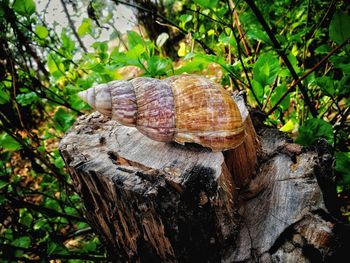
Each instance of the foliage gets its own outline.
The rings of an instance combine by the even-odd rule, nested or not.
[[[105,251],[83,218],[83,208],[57,150],[58,141],[74,122],[78,115],[89,107],[76,96],[77,92],[88,88],[95,84],[140,75],[159,78],[182,73],[196,73],[206,75],[216,80],[229,90],[246,90],[249,104],[265,112],[267,123],[287,132],[300,144],[310,147],[319,138],[325,138],[334,148],[336,159],[336,173],[339,183],[338,192],[348,191],[350,183],[349,164],[350,132],[350,95],[349,27],[350,21],[349,8],[344,1],[292,1],[279,0],[275,1],[210,1],[203,0],[181,1],[161,1],[159,6],[140,0],[132,4],[122,1],[92,1],[89,14],[84,13],[90,1],[61,1],[64,5],[68,5],[83,16],[81,23],[60,30],[48,26],[43,15],[36,10],[36,2],[32,0],[1,0],[0,5],[0,175],[0,257],[7,261],[65,259],[73,262],[105,259]],[[119,4],[153,15],[140,16],[139,21],[148,33],[149,37],[130,30],[123,36],[113,25],[113,7]],[[110,26],[110,40],[118,39],[118,45],[112,48],[109,41],[103,41],[99,38],[105,25]],[[86,35],[94,39],[91,47],[86,47],[82,40]],[[149,24],[149,16],[157,20]],[[137,73],[127,75],[125,69]]]

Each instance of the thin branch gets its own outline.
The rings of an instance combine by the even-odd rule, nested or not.
[[[17,262],[42,262],[43,259],[53,259],[51,260],[60,259],[74,259],[87,260],[95,262],[99,262],[104,261],[108,259],[103,256],[97,255],[79,254],[75,253],[69,254],[63,254],[53,253],[48,256],[45,254],[46,252],[39,249],[35,249],[31,247],[30,248],[26,248],[15,246],[10,244],[6,244],[0,243],[0,251],[5,252],[5,254],[0,254],[0,258],[7,259],[15,259],[19,261]],[[6,252],[10,251],[17,251],[15,250],[19,250],[30,253],[33,253],[39,256],[41,259],[35,260],[37,259],[30,259],[23,257],[15,257],[11,252],[10,254],[6,253]]]
[[[257,6],[255,5],[254,0],[245,0],[261,24],[268,35],[276,51],[283,60],[295,81],[296,81],[298,86],[300,90],[303,95],[305,101],[308,106],[313,117],[317,117],[317,111],[314,106],[311,102],[308,95],[307,91],[300,81],[297,82],[298,78],[298,76],[293,67],[291,63],[285,53],[284,53],[280,44],[276,38],[274,34],[261,13]]]
[[[48,78],[49,74],[44,65],[39,57],[36,52],[36,50],[31,47],[30,42],[26,36],[20,29],[17,25],[17,18],[14,12],[11,8],[6,7],[5,9],[4,11],[5,17],[7,21],[11,26],[15,35],[17,36],[18,40],[17,42],[21,44],[20,45],[24,46],[26,50],[31,57],[35,61],[37,65],[39,70],[43,73],[46,78]],[[19,52],[21,51],[19,48]]]
[[[329,15],[330,15],[333,13],[330,11],[334,10],[335,4],[339,1],[337,0],[333,0],[329,6],[325,14],[319,24],[315,27],[314,31],[311,36],[310,39],[312,39],[318,30],[322,25]]]
[[[32,76],[29,76],[34,85],[32,85],[36,87],[39,86],[41,92],[39,93],[32,87],[22,83],[22,85],[29,89],[33,91],[42,97],[43,97],[59,105],[64,106],[69,109],[79,114],[83,114],[80,111],[74,108],[69,104],[68,104],[66,99],[50,90],[50,88],[45,87],[38,79]],[[55,99],[48,97],[49,96],[45,93],[47,92],[51,94],[55,97],[61,100],[63,101],[61,102],[60,102]]]
[[[24,150],[31,154],[31,157],[34,162],[36,158],[49,168],[52,172],[58,179],[62,181],[64,180],[64,176],[59,169],[58,169],[48,160],[42,155],[36,151],[34,147],[30,145],[26,142],[19,136],[14,134],[11,130],[10,127],[14,128],[13,127],[9,121],[5,119],[4,115],[2,114],[1,113],[2,118],[0,119],[2,124],[0,124],[0,128],[10,135],[13,138],[22,146]]]
[[[93,233],[93,231],[91,227],[85,227],[87,228],[79,229],[69,233],[65,236],[64,237],[66,240],[72,238],[79,236],[88,234]]]
[[[13,197],[7,196],[6,198],[11,202],[12,206],[19,208],[27,208],[31,210],[33,210],[37,212],[42,213],[50,217],[63,217],[67,219],[75,220],[81,222],[86,222],[85,218],[78,217],[76,216],[63,213],[50,208],[45,207],[41,205],[37,205],[29,202],[17,199]]]
[[[264,111],[267,106],[270,99],[277,86],[278,81],[279,77],[277,77],[274,81],[272,88],[271,88],[269,93],[265,100],[265,102],[262,107],[262,111]]]
[[[305,62],[307,53],[307,49],[308,43],[307,45],[308,34],[307,30],[309,25],[310,15],[311,4],[311,0],[308,0],[307,13],[307,17],[305,27],[305,31],[307,32],[304,37],[303,40],[303,44],[304,48],[303,53],[303,68],[304,70]]]
[[[346,40],[340,45],[335,48],[331,51],[319,62],[315,65],[307,72],[300,78],[292,83],[290,87],[288,89],[281,97],[272,108],[268,111],[267,116],[268,116],[274,112],[278,106],[289,93],[293,91],[296,86],[297,85],[306,78],[312,73],[321,67],[328,59],[330,57],[339,50],[348,44],[350,44],[350,38],[349,38]]]
[[[229,24],[222,20],[219,17],[217,18],[221,20],[218,20],[213,18],[208,15],[196,10],[190,9],[192,8],[184,7],[184,10],[193,12],[194,13],[198,13],[200,15],[205,17],[210,20],[214,22],[222,25],[227,27],[231,26]]]
[[[340,119],[340,124],[338,128],[337,129],[336,133],[341,130],[342,130],[345,125],[347,119],[350,114],[350,107],[349,107],[343,112],[343,116],[341,120]]]
[[[78,34],[75,28],[74,22],[73,22],[71,18],[68,10],[66,6],[66,5],[63,0],[60,0],[65,13],[71,29],[75,37],[79,43],[79,44],[84,51],[85,52],[87,53],[88,52],[84,44]]]
[[[241,64],[245,75],[248,82],[249,88],[251,91],[257,103],[260,108],[262,107],[262,105],[254,91],[252,86],[248,72],[244,64],[242,57],[242,52],[239,39],[238,38],[234,30],[234,24],[233,17],[234,13],[233,12],[235,11],[234,7],[229,4],[230,11],[230,19],[231,23],[230,24],[231,30],[235,39],[237,45],[238,57],[239,60]],[[236,26],[238,26],[237,24]]]
[[[185,30],[180,27],[175,23],[164,16],[158,13],[148,9],[141,6],[126,2],[125,1],[113,0],[115,3],[116,4],[122,4],[128,6],[144,11],[153,15],[161,19],[172,26],[178,29],[182,34],[186,36],[189,32]],[[199,43],[206,52],[207,53],[212,55],[216,55],[215,52],[202,41],[198,39],[195,39],[195,41]]]

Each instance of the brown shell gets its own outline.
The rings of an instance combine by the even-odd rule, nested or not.
[[[217,84],[199,76],[193,75],[181,75],[168,78],[166,81],[171,85],[175,100],[176,132],[174,140],[180,143],[189,142],[197,143],[210,148],[214,151],[238,147],[237,146],[242,143],[245,135],[241,114],[236,104],[227,91],[222,88]]]
[[[137,78],[131,81],[136,95],[137,105],[137,117],[136,126],[140,132],[141,132],[152,139],[165,142],[173,140],[175,129],[175,122],[174,101],[171,89],[167,84],[160,80],[149,78]]]
[[[241,114],[236,104],[227,91],[223,89],[217,84],[205,78],[195,75],[186,75],[172,76],[164,80],[141,77],[128,81],[115,81],[97,86],[82,92],[78,94],[87,102],[97,110],[128,126],[135,126],[141,132],[152,139],[165,142],[173,140],[179,143],[192,142],[208,147],[215,151],[220,151],[235,148],[243,142],[245,135]]]

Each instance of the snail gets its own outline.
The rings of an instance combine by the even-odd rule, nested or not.
[[[203,77],[197,75],[183,74],[184,75],[173,76],[162,80],[145,77],[136,78],[129,81],[114,81],[104,84],[97,85],[78,94],[82,99],[99,112],[110,117],[123,125],[135,127],[142,133],[153,140],[164,142],[175,141],[181,144],[188,142],[199,144],[210,148],[214,151],[221,151],[235,148],[243,142],[245,137],[245,131],[242,116],[237,105],[228,92],[217,84]]]

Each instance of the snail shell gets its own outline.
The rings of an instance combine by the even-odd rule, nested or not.
[[[153,140],[165,142],[174,141],[183,144],[187,142],[196,143],[210,148],[214,151],[220,151],[235,148],[243,142],[245,136],[245,132],[240,111],[228,92],[215,83],[203,77],[185,74],[167,78],[163,80],[144,77],[136,78],[129,81],[113,81],[106,84],[101,84],[79,93],[80,97],[98,111],[127,126],[135,126],[139,131]]]

